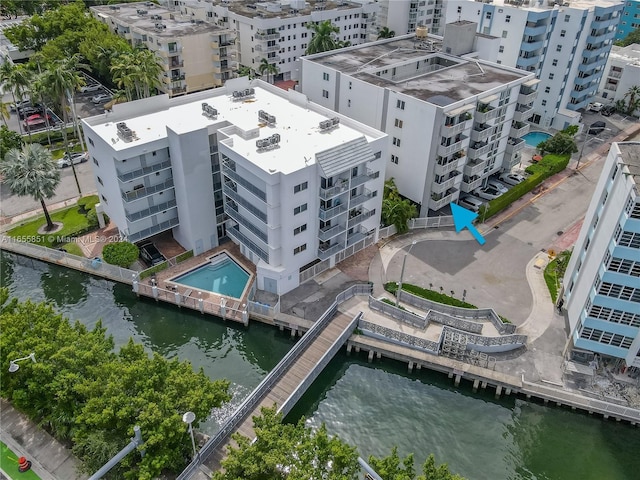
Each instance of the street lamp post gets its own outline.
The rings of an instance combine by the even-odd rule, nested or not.
[[[403,260],[398,288],[396,294],[396,307],[400,306],[399,305],[399,298],[402,287],[403,278],[405,269],[407,256],[410,254],[411,250],[416,243],[414,240],[405,254]]]
[[[193,449],[194,459],[197,455],[194,436],[192,424],[196,417],[194,412],[189,411],[185,413],[184,413],[182,418],[183,422],[188,424],[189,426],[189,431],[191,439]]]
[[[589,137],[595,137],[599,134],[589,134],[589,132],[593,126],[595,124],[591,124],[587,129],[580,152],[576,165],[575,170],[577,171],[579,168],[580,163],[583,156],[583,154],[585,147],[588,142]],[[611,129],[605,128],[604,127],[603,131],[605,130],[609,130]]]
[[[33,363],[36,363],[35,354],[36,353],[31,353],[31,354],[25,357],[15,359],[10,361],[9,369],[8,369],[10,373],[14,373],[19,370],[19,366],[17,362],[29,359],[31,359]]]

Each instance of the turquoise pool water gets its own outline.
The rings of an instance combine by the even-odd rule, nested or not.
[[[523,137],[522,137],[527,145],[533,147],[537,147],[538,144],[553,136],[547,133],[536,131],[525,134]]]
[[[223,259],[214,258],[211,264],[203,265],[177,277],[172,278],[171,281],[185,285],[197,289],[216,293],[240,299],[247,284],[250,275],[232,259],[225,254]]]

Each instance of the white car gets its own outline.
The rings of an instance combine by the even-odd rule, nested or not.
[[[594,112],[600,112],[604,106],[603,104],[598,102],[594,102],[589,104],[587,110]]]
[[[499,180],[508,185],[514,186],[519,184],[523,182],[526,178],[523,176],[519,174],[507,172],[503,173],[499,176]]]
[[[460,206],[477,213],[480,209],[486,202],[483,200],[472,195],[465,195],[467,196],[460,197],[457,203]]]
[[[77,152],[79,153],[65,154],[64,157],[57,161],[57,167],[62,168],[68,167],[82,163],[87,162],[89,157],[87,152]]]
[[[478,189],[473,192],[476,196],[486,200],[492,200],[498,198],[503,193],[492,187],[488,186],[481,189]]]
[[[488,183],[487,181],[487,186],[493,188],[497,190],[502,194],[506,193],[509,189],[506,185],[498,181],[493,179],[489,179]]]
[[[102,85],[95,83],[97,84],[89,84],[81,87],[79,90],[81,93],[94,92],[100,90],[102,87]]]
[[[109,94],[99,94],[92,97],[92,103],[97,104],[104,103],[110,101],[113,97]]]

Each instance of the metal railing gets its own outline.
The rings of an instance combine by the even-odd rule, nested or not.
[[[368,305],[371,310],[380,312],[384,315],[395,319],[401,322],[417,328],[424,329],[428,326],[428,322],[426,318],[417,315],[380,300],[370,296],[368,300]]]
[[[437,355],[439,352],[439,342],[432,341],[403,332],[378,325],[377,324],[361,320],[357,326],[363,330],[365,336],[376,338],[420,350],[426,351]]]
[[[357,284],[337,295],[334,302],[306,333],[242,403],[233,414],[222,426],[220,430],[205,443],[194,459],[177,478],[177,480],[185,480],[190,478],[204,460],[223,444],[224,440],[241,424],[247,414],[251,413],[269,391],[302,354],[311,343],[315,340],[337,312],[338,305],[356,295],[370,295],[372,291],[372,286],[368,284]]]

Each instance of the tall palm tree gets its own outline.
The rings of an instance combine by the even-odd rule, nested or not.
[[[52,158],[50,151],[38,143],[26,144],[21,150],[14,148],[8,151],[0,165],[0,172],[12,193],[21,196],[30,196],[41,203],[47,223],[47,231],[51,231],[54,226],[44,201],[53,197],[56,188],[60,181],[60,172]]]
[[[393,38],[395,35],[395,31],[391,30],[387,27],[384,27],[379,30],[378,34],[377,39],[384,39]]]
[[[18,100],[22,100],[25,92],[27,91],[30,83],[29,75],[25,67],[21,65],[16,65],[9,61],[6,61],[0,64],[0,84],[2,93],[10,92],[15,104]],[[18,121],[19,130],[22,135],[22,123]]]
[[[320,22],[311,22],[307,23],[307,28],[312,31],[312,36],[305,53],[308,55],[333,50],[339,47],[335,36],[340,32],[340,28],[332,24],[330,20]]]
[[[640,106],[640,86],[637,85],[630,88],[626,93],[623,98],[627,100],[626,111],[627,115],[632,115]]]
[[[273,77],[279,73],[279,69],[276,64],[269,63],[269,60],[265,58],[262,58],[258,70],[261,75],[267,74],[267,79],[268,81]],[[272,81],[268,83],[273,83]]]
[[[125,93],[128,102],[129,101],[133,100],[134,81],[134,77],[132,73],[131,54],[123,53],[114,58],[112,61],[109,69],[113,77],[113,80],[119,89],[122,89]]]
[[[134,51],[134,62],[138,69],[138,81],[141,86],[141,98],[147,98],[151,96],[151,90],[159,87],[161,83],[160,79],[163,69],[155,52],[146,49],[140,50]]]

